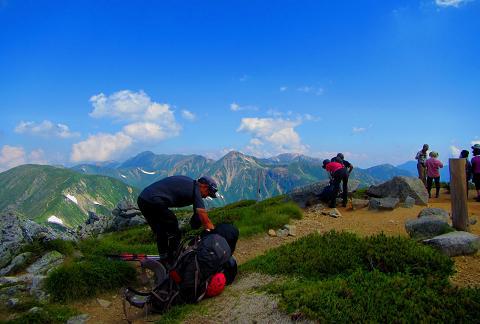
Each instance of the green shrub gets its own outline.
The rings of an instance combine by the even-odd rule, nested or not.
[[[480,289],[459,289],[449,286],[443,281],[431,280],[416,276],[401,275],[388,275],[376,270],[369,272],[359,270],[349,276],[333,278],[321,281],[291,280],[283,283],[270,285],[266,288],[269,292],[281,295],[281,307],[290,312],[298,312],[319,322],[338,323],[376,322],[389,323],[439,322],[476,322],[480,316]]]
[[[45,282],[45,288],[54,301],[70,301],[92,296],[99,292],[110,290],[114,288],[118,288],[132,283],[135,277],[135,270],[132,266],[125,262],[108,260],[108,259],[96,257],[92,257],[81,261],[76,261],[64,264],[49,275]]]
[[[59,239],[43,242],[36,240],[32,243],[22,247],[21,252],[32,252],[34,256],[40,256],[46,252],[55,250],[67,256],[72,255],[76,247],[76,243],[71,241],[67,241]]]
[[[426,276],[432,276],[445,279],[454,273],[452,260],[431,248],[404,237],[390,237],[380,234],[367,238],[363,238],[351,233],[331,231],[322,235],[318,234],[313,234],[286,245],[281,246],[268,252],[264,255],[256,258],[245,264],[242,269],[249,271],[256,270],[270,274],[297,275],[312,279],[322,279],[328,277],[340,275],[347,275],[359,269],[371,271],[376,269],[388,273],[401,273]]]
[[[209,212],[209,216],[213,223],[232,223],[238,227],[241,236],[244,237],[264,232],[271,228],[278,228],[290,222],[290,219],[300,219],[302,216],[302,211],[297,205],[290,201],[286,201],[285,196],[279,196],[259,202],[251,200],[245,200],[228,205],[222,208],[214,209]]]
[[[145,225],[132,228],[122,231],[106,234],[101,239],[97,238],[88,239],[80,242],[79,247],[83,254],[89,256],[95,255],[96,256],[104,256],[110,254],[116,254],[124,252],[133,253],[140,253],[157,254],[157,250],[154,235],[149,226]]]
[[[49,304],[51,305],[36,305],[41,309],[37,312],[31,313],[24,313],[12,320],[5,322],[11,324],[24,324],[22,323],[37,324],[35,323],[42,324],[46,323],[55,324],[66,323],[68,319],[74,316],[79,314],[79,312],[75,310],[65,306],[61,305]]]

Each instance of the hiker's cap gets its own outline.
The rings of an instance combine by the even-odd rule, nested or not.
[[[423,146],[423,150],[424,149],[428,150],[429,149],[429,145],[428,144],[424,144]]]
[[[327,164],[331,162],[329,159],[325,159],[324,161],[323,159],[323,166],[321,166],[325,169]]]
[[[344,157],[343,153],[338,153],[337,156],[337,158],[341,158],[340,159],[344,160]]]
[[[215,198],[219,197],[217,195],[218,188],[216,182],[211,177],[207,176],[203,176],[197,180],[199,181],[197,182],[204,184],[206,184],[208,187],[209,195],[211,198]]]
[[[480,144],[474,144],[471,148],[474,150],[480,150]]]

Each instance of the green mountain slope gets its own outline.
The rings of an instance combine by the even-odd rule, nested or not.
[[[88,210],[103,214],[109,214],[118,202],[125,197],[129,199],[136,199],[139,190],[120,181],[106,176],[86,175],[70,170],[51,166],[29,165],[23,165],[0,173],[0,212],[8,208],[13,208],[27,217],[40,223],[45,223],[50,216],[55,216],[61,219],[65,225],[73,227],[84,222],[88,215]]]

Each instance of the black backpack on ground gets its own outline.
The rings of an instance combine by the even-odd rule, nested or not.
[[[225,271],[227,282],[231,283],[236,275],[236,261],[231,254],[231,250],[225,238],[217,234],[213,233],[200,237],[194,239],[179,249],[177,260],[168,273],[161,263],[151,260],[143,266],[153,271],[156,276],[163,276],[163,278],[157,278],[155,288],[148,292],[140,292],[132,288],[126,288],[124,291],[124,311],[127,318],[126,306],[126,302],[133,306],[140,308],[145,308],[146,312],[163,313],[174,305],[186,303],[195,303],[199,301],[204,297],[209,280],[214,274]]]

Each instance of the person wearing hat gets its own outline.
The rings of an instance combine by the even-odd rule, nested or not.
[[[173,261],[174,254],[180,242],[181,234],[176,216],[169,208],[176,207],[182,207],[193,205],[193,215],[191,221],[192,227],[198,228],[202,226],[208,231],[213,230],[214,226],[209,218],[202,198],[217,198],[217,184],[211,177],[203,176],[197,180],[184,176],[177,175],[168,177],[154,183],[145,188],[140,194],[137,200],[139,208],[156,237],[157,247],[161,261],[165,263],[169,263]]]
[[[444,167],[443,166],[442,162],[437,159],[439,155],[437,152],[433,151],[429,153],[430,158],[426,161],[427,177],[427,189],[429,197],[430,199],[431,197],[431,192],[433,180],[435,182],[436,192],[436,198],[439,198],[440,186],[440,176],[439,169]]]
[[[323,161],[323,167],[330,175],[331,179],[331,183],[333,186],[333,191],[331,199],[329,205],[330,208],[336,208],[336,199],[338,195],[340,188],[340,182],[343,180],[345,184],[348,180],[348,173],[344,165],[338,162],[327,159]]]
[[[472,148],[472,152],[474,156],[471,160],[472,170],[472,178],[475,185],[475,188],[477,192],[477,196],[476,200],[480,202],[480,144],[476,144],[471,147]]]
[[[353,166],[350,162],[344,159],[344,157],[343,153],[338,153],[334,160],[337,162],[343,164],[343,165],[347,171],[347,176],[342,179],[342,207],[346,207],[347,203],[348,193],[348,180],[351,173],[354,167]],[[333,158],[332,161],[334,161]]]
[[[466,168],[465,166],[466,172],[466,181],[467,195],[467,199],[468,197],[468,193],[469,183],[472,177],[472,169],[471,162],[468,160],[469,152],[468,150],[462,150],[460,154],[459,158],[463,158],[466,159]]]
[[[418,178],[421,179],[425,186],[427,186],[426,179],[427,175],[426,174],[426,168],[427,152],[429,148],[429,144],[424,144],[422,148],[423,149],[418,152],[417,153],[415,159],[417,160],[417,164]]]

